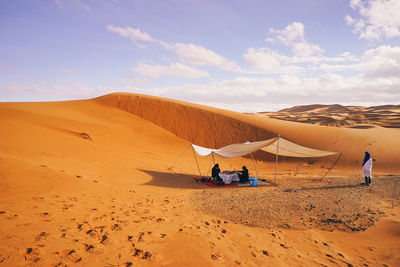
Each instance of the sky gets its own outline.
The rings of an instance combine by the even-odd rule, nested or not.
[[[158,96],[192,102],[242,112],[276,111],[288,107],[311,104],[374,105],[400,104],[400,0],[394,0],[137,0],[0,0],[0,101],[54,101],[92,98],[114,92],[127,92]]]

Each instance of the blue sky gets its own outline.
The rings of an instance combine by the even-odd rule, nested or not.
[[[0,2],[0,101],[42,101],[90,98],[113,92],[129,92],[153,95],[177,99],[244,112],[277,110],[295,105],[321,103],[325,104],[364,105],[400,104],[400,4],[399,0],[354,0],[212,1],[178,0],[173,1],[99,0],[5,0]]]

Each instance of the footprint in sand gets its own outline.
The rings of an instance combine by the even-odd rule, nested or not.
[[[67,249],[60,252],[55,252],[54,254],[58,255],[60,259],[60,260],[68,262],[76,263],[81,261],[83,259],[75,249]],[[67,266],[67,264],[64,264],[64,266]],[[62,261],[61,263],[63,264]]]
[[[140,232],[137,238],[137,242],[143,242],[143,238],[145,234],[144,232]]]
[[[122,230],[122,226],[121,225],[116,223],[117,224],[115,224],[111,226],[111,230],[116,231],[121,231]]]
[[[100,243],[105,244],[106,244],[107,240],[109,240],[108,235],[106,232],[105,235],[104,233],[101,237],[101,239]]]
[[[281,243],[280,246],[283,248],[288,249],[289,247],[284,244]]]
[[[83,224],[83,223],[79,224],[78,224],[77,228],[80,232],[82,230]]]
[[[37,242],[41,240],[46,238],[49,234],[50,233],[42,232],[35,237],[35,241]]]
[[[84,246],[84,251],[92,254],[99,254],[99,253],[95,248],[95,246],[90,244],[85,243],[83,244]]]
[[[39,261],[40,259],[40,255],[37,249],[29,248],[27,248],[24,257],[25,261],[29,263],[35,263]]]
[[[150,262],[152,255],[149,251],[144,251],[140,249],[136,248],[134,248],[133,255],[135,257],[142,259],[149,260]]]
[[[217,260],[218,258],[216,255],[212,254],[210,256],[212,260]]]
[[[69,204],[63,204],[62,211],[65,211],[73,207],[75,205]]]
[[[94,229],[90,229],[88,230],[84,233],[90,236],[90,237],[95,238],[97,235],[97,231]]]

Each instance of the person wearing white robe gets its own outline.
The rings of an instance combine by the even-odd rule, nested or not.
[[[363,175],[365,178],[365,183],[368,187],[371,183],[371,173],[373,161],[371,157],[369,152],[365,152],[365,155],[363,163]]]

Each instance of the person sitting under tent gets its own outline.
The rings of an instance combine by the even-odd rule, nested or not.
[[[223,181],[221,177],[219,176],[220,170],[218,162],[217,165],[216,163],[212,169],[212,180],[217,181],[219,183],[223,183]]]
[[[246,183],[249,179],[248,168],[247,170],[246,166],[242,166],[242,171],[240,171],[238,172],[240,181],[240,183]]]

